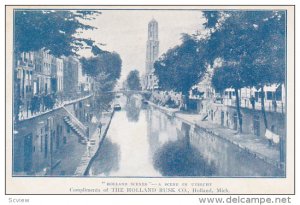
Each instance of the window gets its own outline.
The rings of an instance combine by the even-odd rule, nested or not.
[[[258,115],[254,115],[253,120],[253,129],[254,133],[256,136],[260,136],[260,117]]]
[[[40,152],[43,152],[43,142],[44,138],[42,134],[41,136],[40,143]]]
[[[235,113],[233,114],[233,118],[234,128],[233,126],[234,130],[236,130],[238,129],[238,117],[237,113]]]
[[[57,125],[56,132],[56,149],[58,149],[60,145],[60,133],[61,135],[60,131],[60,127],[61,126]]]
[[[273,93],[271,91],[267,91],[267,100],[272,100],[273,98]]]
[[[277,101],[281,101],[282,99],[282,93],[279,89],[279,91],[277,90],[275,94],[276,99]]]
[[[265,92],[258,92],[258,97],[261,98],[265,96]]]
[[[273,133],[277,133],[278,131],[277,127],[274,125],[271,126],[271,130]]]
[[[63,138],[63,143],[66,144],[67,142],[67,137],[65,135]]]
[[[44,151],[45,151],[44,154],[44,158],[47,158],[48,152],[48,136],[46,133],[45,138]]]
[[[226,126],[229,127],[229,114],[227,110],[226,115]]]

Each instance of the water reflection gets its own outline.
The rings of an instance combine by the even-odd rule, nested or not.
[[[158,149],[154,156],[154,165],[155,169],[159,170],[163,176],[212,176],[215,172],[215,168],[214,164],[208,164],[198,150],[193,146],[188,143],[184,140],[177,140],[179,141],[165,143],[162,147]]]
[[[216,176],[254,176],[282,176],[283,172],[275,167],[267,164],[263,161],[259,159],[255,158],[249,153],[237,147],[218,137],[208,134],[200,129],[195,129],[191,131],[190,141],[201,153],[206,159],[207,163],[214,162],[217,168]]]
[[[137,122],[139,119],[142,104],[141,103],[141,99],[139,99],[136,95],[132,95],[127,97],[127,101],[125,109],[126,110],[126,114],[128,121],[133,122]]]
[[[94,174],[108,176],[110,172],[119,170],[120,153],[120,149],[118,145],[116,143],[112,143],[109,138],[105,138],[101,145],[101,148],[97,154],[92,167],[89,174],[92,175],[96,175]]]
[[[119,112],[116,112],[110,126],[105,143],[100,147],[101,151],[92,166],[92,175],[119,176],[131,176],[135,177],[140,176],[146,177],[175,176],[210,176],[233,177],[246,177],[283,176],[283,173],[278,169],[257,158],[234,145],[220,138],[207,133],[202,130],[189,125],[176,118],[171,117],[150,106],[145,109],[141,109],[141,99],[134,95],[127,98],[124,95],[119,101],[125,109]]]

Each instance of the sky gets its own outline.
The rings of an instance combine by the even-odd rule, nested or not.
[[[117,52],[121,56],[122,62],[122,69],[120,81],[123,81],[131,70],[137,69],[141,75],[145,73],[146,46],[147,38],[147,30],[149,21],[153,18],[158,22],[159,56],[167,51],[168,49],[180,44],[181,42],[180,38],[182,33],[187,33],[192,34],[203,29],[202,25],[205,20],[202,16],[202,12],[193,10],[115,10],[103,10],[101,15],[97,16],[94,20],[90,21],[89,24],[99,29],[84,31],[82,35],[92,39],[97,43],[105,44],[105,46],[99,46],[104,50]],[[81,54],[86,55],[83,51]]]

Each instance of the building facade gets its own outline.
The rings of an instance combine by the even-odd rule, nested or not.
[[[35,68],[34,61],[34,53],[32,52],[22,52],[17,62],[17,69],[16,67],[17,73],[17,77],[16,82],[17,80],[18,91],[19,105],[20,112],[26,114],[24,115],[28,115],[31,106],[31,102],[33,95],[33,77]]]
[[[38,98],[40,99],[43,105],[42,99],[46,96],[52,94],[57,91],[54,82],[56,82],[57,75],[53,75],[53,70],[57,70],[56,58],[47,52],[42,49],[34,52],[23,52],[18,56],[16,68],[16,72],[17,74],[15,80],[17,80],[15,90],[17,93],[14,100],[18,101],[19,110],[15,112],[19,112],[19,118],[22,119],[28,117],[34,113],[31,113],[41,110],[39,109],[44,109],[44,105],[39,108],[35,105],[34,105]]]
[[[63,68],[64,66],[63,73],[63,84],[64,96],[69,97],[76,96],[80,91],[81,84],[82,80],[82,68],[81,64],[79,60],[71,56],[67,57],[64,57],[63,60]]]
[[[158,29],[158,22],[154,19],[152,19],[148,24],[148,38],[147,42],[146,59],[146,71],[144,83],[144,88],[148,90],[153,90],[157,88],[157,78],[154,74],[154,62],[158,59],[159,51]]]
[[[51,88],[52,92],[57,93],[55,94],[61,95],[63,90],[63,60],[59,58],[52,57],[51,72]]]
[[[42,49],[34,52],[25,52],[18,54],[16,60],[14,68],[14,102],[18,102],[14,107],[14,120],[13,151],[13,171],[14,175],[65,175],[73,175],[79,161],[74,161],[70,170],[69,155],[82,155],[86,149],[82,138],[88,136],[87,128],[84,123],[88,123],[90,119],[90,110],[92,103],[91,98],[78,98],[80,94],[93,89],[93,79],[82,74],[82,67],[79,60],[73,57],[56,58],[47,51]],[[70,101],[66,100],[62,107],[57,107],[57,97],[65,92],[76,100]],[[47,110],[49,113],[40,114]]]
[[[94,82],[93,78],[87,75],[83,75],[82,77],[81,88],[81,92],[89,93],[89,92],[93,91],[94,87]]]
[[[259,138],[265,138],[266,130],[264,122],[264,116],[262,110],[262,102],[260,96],[264,94],[264,102],[266,114],[266,119],[268,123],[268,129],[272,132],[278,135],[284,140],[286,136],[286,121],[285,117],[286,112],[285,93],[285,85],[275,85],[265,86],[262,93],[260,89],[252,88],[242,88],[239,90],[240,102],[239,101],[240,107],[242,123],[242,129],[244,133],[252,134]],[[239,128],[238,116],[236,106],[236,94],[234,89],[228,88],[222,93],[216,93],[212,92],[213,95],[204,95],[202,99],[199,100],[199,112],[203,114],[203,118],[211,122],[237,131]],[[206,87],[208,90],[209,86]]]
[[[34,53],[34,62],[35,66],[34,79],[34,95],[46,95],[51,93],[51,68],[53,63],[52,62],[53,56],[46,51],[42,50],[35,52]]]
[[[62,91],[63,93],[63,60],[58,58],[56,59],[57,67],[57,75],[56,73],[57,81],[57,92],[61,93]]]
[[[89,119],[87,118],[89,111],[89,107],[86,105],[91,105],[91,98],[67,104],[64,108],[60,108],[52,111],[50,115],[40,115],[30,120],[25,120],[20,122],[14,126],[13,149],[13,176],[34,175],[34,176],[57,175],[73,175],[80,161],[76,160],[70,162],[70,156],[82,155],[86,151],[86,146],[80,141],[81,137],[66,123],[65,118],[74,118],[74,116],[82,123],[86,123]]]

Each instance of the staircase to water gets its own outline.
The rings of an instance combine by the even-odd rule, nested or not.
[[[66,112],[66,116],[64,116],[63,120],[72,130],[79,138],[79,142],[82,144],[86,144],[89,138],[88,134],[89,128],[86,126],[81,122],[77,119],[77,117],[72,114],[69,110],[64,107],[63,108]]]

